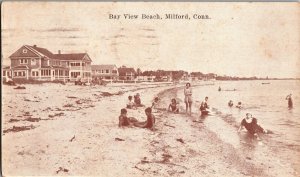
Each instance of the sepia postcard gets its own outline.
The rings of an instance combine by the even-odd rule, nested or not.
[[[3,176],[89,176],[112,177],[169,177],[242,177],[246,176],[269,177],[300,177],[300,21],[300,7],[298,2],[151,2],[17,1],[4,1],[1,5],[1,108],[1,172]]]

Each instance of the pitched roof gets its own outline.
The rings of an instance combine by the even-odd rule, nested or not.
[[[86,57],[87,53],[72,53],[70,54],[54,54],[53,58],[63,60],[82,60],[84,57],[85,55]]]
[[[69,60],[83,60],[86,55],[87,57],[87,58],[90,62],[91,60],[87,53],[79,53],[61,54],[54,54],[45,48],[38,47],[35,45],[32,46],[28,45],[23,45],[25,46],[21,46],[26,48],[32,52],[36,55],[43,57],[47,57],[52,59]],[[20,56],[18,51],[20,50],[19,48],[19,50],[12,54],[10,57],[18,57]],[[23,53],[22,55],[24,55]]]
[[[112,70],[117,67],[115,66],[117,65],[91,65],[92,70],[100,70],[107,69]]]
[[[53,53],[48,50],[44,48],[38,47],[36,45],[32,46],[26,45],[24,46],[26,47],[33,50],[42,56],[48,56],[46,57],[51,58],[53,57]]]

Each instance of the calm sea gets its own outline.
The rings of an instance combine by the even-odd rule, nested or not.
[[[207,117],[204,122],[206,126],[220,136],[220,138],[234,146],[240,146],[240,141],[236,131],[238,125],[245,116],[246,113],[250,113],[257,118],[262,127],[273,132],[274,133],[269,135],[272,140],[279,142],[287,147],[295,146],[300,147],[300,111],[299,107],[300,103],[300,81],[284,80],[278,80],[274,81],[215,81],[213,85],[206,85],[193,88],[193,96],[194,102],[193,109],[193,113],[197,115],[200,104],[206,96],[210,97],[208,102],[213,111],[212,115]],[[288,103],[285,98],[291,92],[294,106],[294,109],[288,109]],[[239,101],[242,102],[243,109],[234,108],[235,106]],[[184,96],[181,89],[176,95],[183,100]],[[234,102],[234,106],[231,109],[227,104],[230,99]],[[223,91],[217,91],[220,86]],[[271,84],[261,84],[267,82]]]

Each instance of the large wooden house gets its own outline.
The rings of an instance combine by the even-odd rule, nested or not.
[[[129,68],[125,66],[123,66],[119,68],[118,67],[119,79],[120,80],[134,81],[136,77],[136,70],[135,72],[134,68]]]
[[[74,81],[79,77],[83,79],[91,79],[91,60],[87,53],[81,53],[61,54],[60,51],[56,54],[54,54],[48,50],[44,48],[38,47],[35,45],[31,46],[27,45],[24,45],[10,56],[11,63],[10,67],[3,68],[3,76],[10,77],[14,79],[23,79],[44,80],[51,81],[55,80]]]
[[[119,75],[117,66],[112,64],[111,65],[107,64],[109,65],[92,65],[92,77],[95,78],[108,80],[113,81],[118,80]]]

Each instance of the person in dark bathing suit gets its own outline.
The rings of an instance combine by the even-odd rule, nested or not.
[[[179,113],[179,109],[177,105],[179,104],[175,101],[177,100],[173,98],[171,101],[170,106],[169,104],[168,110],[175,113]]]
[[[154,127],[155,123],[155,117],[152,113],[152,109],[149,107],[145,109],[145,113],[147,117],[147,120],[142,122],[135,122],[133,125],[137,127],[144,128],[152,129]]]
[[[121,115],[119,117],[119,127],[123,127],[130,126],[135,122],[137,122],[137,121],[136,119],[132,117],[133,118],[128,118],[127,115],[127,111],[124,107],[122,110],[121,108]]]
[[[286,98],[287,101],[288,99],[288,107],[289,109],[293,108],[293,104],[292,97],[291,98],[292,94],[289,94]]]
[[[233,101],[231,99],[228,103],[228,106],[231,107],[233,106]]]
[[[208,108],[209,110],[208,102],[207,104],[208,98],[209,97],[205,97],[205,101],[202,102],[200,107],[201,115],[208,115],[209,113]]]
[[[267,131],[262,128],[257,122],[257,119],[252,117],[253,116],[249,113],[247,113],[246,116],[247,117],[243,119],[238,130],[239,133],[241,131],[244,126],[246,130],[247,130],[250,135],[257,135],[257,133],[267,133]]]

